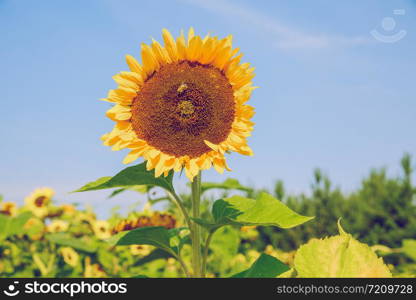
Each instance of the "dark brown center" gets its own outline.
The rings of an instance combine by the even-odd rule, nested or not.
[[[35,206],[39,207],[43,207],[45,202],[46,202],[46,198],[47,199],[45,196],[41,196],[37,198],[36,198],[34,202]]]
[[[147,80],[142,89],[134,100],[132,107],[132,125],[138,137],[148,142],[148,144],[165,153],[178,157],[186,155],[190,157],[197,157],[211,150],[203,141],[207,140],[215,144],[223,142],[228,136],[234,117],[234,99],[232,87],[221,71],[213,67],[184,61],[163,66],[160,70],[156,72]]]

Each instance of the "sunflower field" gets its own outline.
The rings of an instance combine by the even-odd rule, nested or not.
[[[415,201],[416,190],[409,180],[411,173],[410,156],[405,156],[402,161],[404,176],[400,178],[387,178],[383,170],[373,171],[368,178],[364,179],[362,188],[351,195],[345,195],[331,187],[330,180],[316,170],[312,196],[285,195],[282,183],[277,181],[275,191],[269,192],[241,185],[237,180],[230,178],[221,183],[208,182],[201,184],[201,218],[202,230],[201,235],[207,242],[202,252],[207,255],[203,262],[203,277],[416,277]],[[21,205],[3,199],[0,203],[0,277],[183,277],[193,275],[187,266],[192,261],[192,243],[185,219],[168,191],[164,196],[154,198],[155,192],[166,190],[157,183],[117,187],[109,185],[103,187],[103,179],[86,185],[78,191],[114,187],[108,197],[122,199],[124,190],[136,191],[138,196],[147,195],[147,203],[142,211],[131,210],[126,216],[114,210],[108,220],[99,220],[91,208],[84,209],[72,204],[57,204],[54,200],[54,190],[50,188],[39,188],[29,194]],[[382,217],[378,212],[389,211],[398,210],[397,215],[386,214],[385,222],[401,224],[405,222],[404,226],[389,227],[376,225]],[[180,194],[184,206],[189,209],[192,205],[190,194]],[[314,219],[296,214],[291,208],[306,214],[312,212],[317,215]],[[267,217],[261,217],[255,212],[259,208],[271,212]],[[362,197],[370,199],[374,198],[371,212]],[[254,198],[257,205],[249,205],[249,210],[239,203],[250,202]],[[238,217],[226,211],[231,209],[240,209]],[[292,229],[283,229],[299,222],[307,222]],[[164,210],[158,211],[154,209],[155,204],[163,204]],[[221,194],[221,200],[215,200],[213,190]],[[385,230],[384,234],[374,235],[379,230]],[[326,230],[319,227],[326,223]],[[141,168],[141,164],[132,168]]]

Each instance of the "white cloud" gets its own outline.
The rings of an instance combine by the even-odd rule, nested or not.
[[[199,0],[183,0],[186,2],[225,17],[230,18],[237,18],[241,21],[255,27],[272,35],[275,39],[274,46],[280,49],[319,49],[337,46],[352,46],[361,45],[369,42],[368,38],[356,36],[354,37],[348,37],[340,35],[314,34],[306,33],[295,28],[284,25],[277,20],[251,8],[246,7],[232,3],[226,0],[213,0],[209,1]]]

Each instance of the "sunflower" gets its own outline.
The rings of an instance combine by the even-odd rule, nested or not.
[[[76,267],[78,263],[79,259],[79,255],[78,254],[73,248],[69,247],[64,247],[60,250],[62,257],[63,255],[64,262],[73,267]]]
[[[256,226],[242,226],[240,229],[241,233],[241,237],[244,239],[253,241],[257,239],[259,235],[259,233],[256,228]]]
[[[296,251],[285,252],[278,249],[273,248],[273,246],[271,245],[267,245],[264,251],[264,253],[269,254],[267,255],[273,256],[277,258],[284,263],[290,266],[293,266],[295,254],[296,254]]]
[[[135,219],[122,219],[112,230],[112,234],[116,234],[123,231],[127,231],[139,228],[151,226],[161,226],[170,229],[174,228],[176,224],[176,219],[172,215],[155,212],[151,216],[143,215]]]
[[[48,206],[54,193],[54,190],[50,188],[44,187],[46,188],[38,188],[27,197],[25,199],[25,203],[27,208],[36,216],[42,218],[48,215]]]
[[[246,140],[251,134],[254,123],[250,120],[254,114],[254,108],[246,104],[254,88],[251,81],[254,76],[253,70],[248,63],[240,63],[242,57],[238,48],[232,49],[232,36],[221,39],[207,35],[204,39],[194,34],[192,27],[186,39],[183,33],[175,40],[165,28],[163,32],[164,47],[153,39],[151,45],[141,44],[142,66],[129,54],[126,58],[130,71],[117,74],[113,78],[119,85],[118,89],[110,90],[105,101],[115,104],[105,115],[116,123],[114,129],[101,137],[105,145],[112,146],[112,150],[131,149],[123,162],[128,164],[142,156],[147,162],[147,170],[155,169],[155,176],[168,175],[170,170],[179,171],[184,168],[188,179],[193,180],[200,170],[209,169],[212,165],[219,173],[223,173],[225,169],[230,170],[226,163],[224,153],[232,151],[245,155],[253,154]]]
[[[154,247],[147,245],[130,245],[130,251],[132,255],[139,256],[143,257],[149,255],[154,248]]]
[[[12,202],[1,202],[0,205],[0,214],[2,214],[13,217],[17,215],[17,207],[16,203]]]
[[[75,214],[76,210],[75,206],[71,204],[63,204],[61,207],[62,210],[64,215],[71,216],[73,216]]]
[[[65,221],[61,220],[55,220],[51,222],[46,228],[48,232],[53,233],[63,232],[67,231],[69,227],[69,223]]]
[[[100,278],[107,277],[107,275],[103,269],[99,264],[91,264],[91,259],[88,255],[85,259],[84,276],[86,278]]]
[[[81,211],[83,212],[79,212],[75,217],[75,220],[78,222],[83,223],[87,223],[91,224],[95,222],[96,221],[96,217],[94,213],[90,211],[85,212]]]
[[[31,217],[23,226],[23,228],[26,234],[33,240],[39,240],[43,237],[45,226],[43,222],[39,219],[34,217]]]
[[[103,240],[108,239],[111,235],[110,225],[107,221],[101,220],[96,220],[91,223],[92,229],[96,237]]]

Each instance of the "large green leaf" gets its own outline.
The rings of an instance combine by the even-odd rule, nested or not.
[[[148,255],[138,260],[135,264],[134,262],[134,266],[140,266],[158,259],[166,259],[172,257],[172,254],[169,253],[160,249],[155,249]]]
[[[125,191],[133,191],[137,192],[141,194],[145,194],[154,186],[148,185],[135,185],[137,186],[133,186],[125,188],[120,188],[113,191],[108,197],[109,198],[115,197],[117,195]]]
[[[201,183],[201,191],[203,192],[207,191],[211,189],[217,189],[234,190],[238,190],[247,192],[251,192],[253,189],[241,185],[237,179],[229,178],[224,181],[225,182],[220,183],[206,182]]]
[[[11,219],[11,224],[9,230],[9,234],[11,235],[24,233],[24,229],[23,227],[32,216],[31,212],[24,212],[16,217]]]
[[[79,189],[78,189],[73,192],[79,192],[99,190],[113,188],[126,188],[135,186],[140,185],[145,185],[158,186],[163,188],[169,191],[173,192],[173,187],[172,183],[173,177],[173,171],[166,177],[161,176],[157,178],[155,178],[154,170],[148,171],[146,169],[146,162],[138,165],[126,168],[118,173],[112,177],[102,177],[96,180],[85,185]]]
[[[114,265],[116,265],[117,264],[113,253],[107,249],[103,247],[102,247],[98,249],[97,254],[97,258],[99,262],[102,266],[108,270],[113,271],[114,269]]]
[[[172,235],[169,230],[164,227],[158,226],[145,227],[139,228],[133,230],[121,232],[111,237],[108,241],[111,245],[115,246],[138,245],[151,245],[162,249],[172,254],[177,254],[177,247],[172,247],[170,242]]]
[[[95,190],[99,190],[101,185],[103,185],[109,181],[112,177],[110,176],[104,176],[106,177],[101,177],[95,180],[88,183],[79,189],[78,189],[72,192],[79,192]]]
[[[217,200],[213,205],[212,212],[214,222],[209,222],[198,219],[194,221],[210,230],[214,230],[225,225],[241,225],[276,226],[282,228],[290,228],[301,224],[314,218],[312,217],[302,216],[293,211],[281,202],[270,195],[266,193],[261,193],[257,199],[252,199],[239,196],[234,196],[230,198]]]
[[[240,230],[232,227],[223,227],[216,232],[211,242],[209,247],[212,252],[212,256],[221,260],[221,261],[225,261],[230,260],[237,255],[239,247],[241,243]]]
[[[225,277],[230,276],[235,273],[244,270],[244,266],[240,266],[240,264],[236,263],[231,265],[223,262],[231,262],[235,258],[238,253],[239,248],[241,245],[240,229],[233,227],[229,226],[227,227],[223,227],[216,231],[209,246],[209,254],[208,263],[209,269],[214,270],[219,273],[221,277]]]
[[[416,261],[416,240],[408,239],[404,239],[403,242],[402,249],[401,249],[404,253],[415,261]]]
[[[95,253],[97,250],[97,246],[98,246],[93,240],[83,237],[85,238],[78,239],[71,236],[70,234],[66,233],[53,233],[55,234],[50,234],[46,235],[46,238],[50,241],[59,245],[72,247],[73,248],[82,251],[90,253]]]
[[[23,227],[25,223],[29,220],[32,215],[30,212],[25,212],[15,217],[11,217],[1,214],[0,215],[0,240],[6,239],[6,238],[10,236],[24,233],[24,229]]]
[[[274,278],[287,271],[290,269],[289,267],[274,257],[263,253],[253,264],[250,268],[244,271],[239,273],[232,276],[232,278]]]
[[[312,239],[306,244],[300,247],[297,251],[294,262],[294,267],[299,277],[319,277],[323,278],[334,277],[392,277],[388,267],[384,264],[382,259],[377,257],[377,255],[371,250],[369,246],[356,240],[349,234],[340,229],[340,235],[335,236],[323,239]]]

